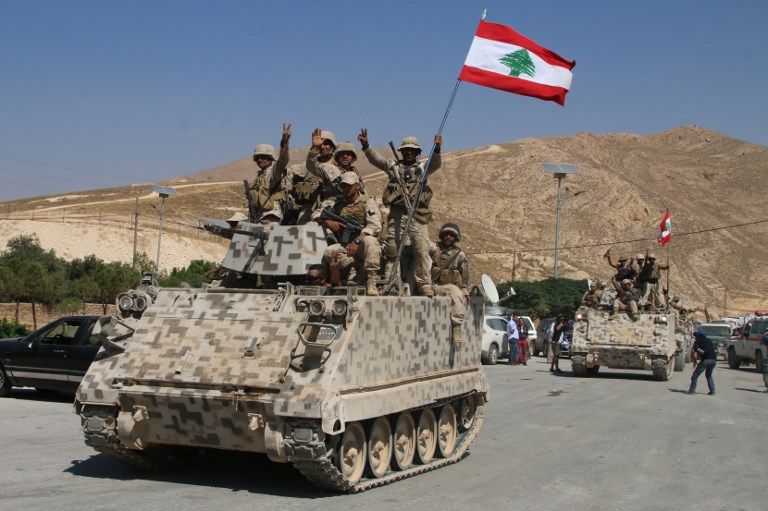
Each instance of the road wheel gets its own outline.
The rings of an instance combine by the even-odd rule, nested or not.
[[[737,356],[733,347],[730,347],[728,351],[728,364],[731,369],[738,369],[741,364],[741,359]]]
[[[394,429],[393,442],[393,467],[399,470],[405,470],[411,467],[414,459],[416,448],[416,428],[414,420],[412,416],[409,412],[404,412],[399,415]]]
[[[666,381],[670,379],[674,371],[674,359],[670,359],[669,361],[665,360],[662,358],[658,358],[652,361],[652,369],[654,378],[659,381]]]
[[[587,370],[586,366],[584,362],[584,356],[573,356],[571,359],[572,369],[573,375],[579,377],[583,377],[587,376]]]
[[[438,422],[438,449],[440,454],[443,458],[447,458],[454,452],[457,442],[458,433],[457,420],[455,409],[450,403],[443,406]]]
[[[0,397],[4,397],[9,393],[11,388],[11,384],[3,367],[0,364]]]
[[[437,425],[434,413],[431,409],[424,409],[420,415],[417,427],[417,452],[419,460],[424,464],[429,463],[434,457],[437,439]]]
[[[493,343],[492,343],[489,349],[488,356],[488,361],[490,365],[494,365],[498,362],[499,354],[499,348],[497,344]]]
[[[764,363],[763,356],[760,350],[755,351],[755,360],[756,372],[760,374],[762,374],[764,369]]]
[[[465,431],[472,427],[476,414],[476,404],[474,396],[468,396],[461,400],[459,412],[461,429]]]
[[[597,376],[600,367],[601,366],[597,365],[590,368],[587,368],[586,371],[588,376],[593,377]]]
[[[352,484],[356,484],[362,477],[366,464],[366,446],[365,433],[362,425],[358,422],[354,422],[346,425],[345,431],[337,450],[337,454],[336,463],[346,481]]]
[[[374,478],[379,478],[386,474],[389,469],[392,458],[392,431],[387,417],[379,417],[372,424],[367,444],[367,455],[369,472]]]

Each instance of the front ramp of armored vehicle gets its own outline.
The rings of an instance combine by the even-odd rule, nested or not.
[[[577,376],[595,376],[601,366],[614,369],[621,369],[651,371],[655,379],[666,382],[674,374],[675,356],[679,350],[675,337],[676,315],[643,313],[634,321],[624,313],[611,315],[607,310],[583,307],[576,313],[571,348],[571,358],[573,373]]]

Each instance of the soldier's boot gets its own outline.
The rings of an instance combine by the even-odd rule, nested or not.
[[[456,343],[460,343],[464,341],[463,333],[461,325],[452,325],[452,342]]]
[[[637,314],[633,314],[630,316],[632,321],[635,322],[639,320],[639,315]]]
[[[367,271],[366,292],[367,296],[380,296],[379,290],[378,290],[376,285],[377,283],[377,271]]]
[[[419,289],[421,295],[427,297],[434,297],[435,293],[433,288],[431,285],[427,284],[420,287],[420,291]]]

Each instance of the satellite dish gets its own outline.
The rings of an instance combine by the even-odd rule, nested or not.
[[[499,300],[499,296],[498,291],[491,277],[486,274],[481,274],[481,284],[485,295],[492,304],[496,304]]]

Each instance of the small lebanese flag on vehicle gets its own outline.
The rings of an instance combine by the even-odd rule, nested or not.
[[[480,21],[459,77],[460,80],[505,91],[551,101],[564,105],[565,97],[571,86],[572,76],[571,70],[576,62],[567,60],[504,25],[484,21]]]
[[[660,232],[658,238],[658,244],[664,245],[671,240],[671,219],[670,214],[668,209],[667,209],[660,223]]]

